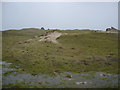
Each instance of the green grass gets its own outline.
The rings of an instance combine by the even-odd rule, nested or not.
[[[118,64],[117,60],[118,56],[118,35],[114,33],[103,33],[95,32],[88,30],[74,30],[62,31],[64,30],[58,31],[62,33],[67,33],[66,35],[62,35],[61,37],[56,40],[58,40],[60,44],[54,44],[49,42],[45,43],[45,42],[34,41],[30,43],[24,44],[18,44],[19,41],[22,41],[27,40],[36,36],[44,34],[47,30],[43,30],[35,29],[36,30],[28,29],[24,29],[22,30],[14,30],[4,31],[2,32],[3,36],[2,42],[3,48],[3,54],[2,56],[4,61],[12,62],[14,66],[18,65],[19,66],[27,72],[33,74],[46,73],[53,74],[54,71],[61,72],[69,71],[70,72],[88,72],[90,71],[114,73],[118,73]]]

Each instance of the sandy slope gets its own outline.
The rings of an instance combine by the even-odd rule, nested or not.
[[[20,41],[17,43],[21,44],[26,43],[24,44],[31,43],[33,41],[46,41],[51,42],[57,44],[58,44],[57,38],[58,38],[63,34],[57,31],[49,31],[44,34],[39,36],[35,36],[32,38],[24,41]]]
[[[52,31],[54,32],[50,32],[43,36],[41,36],[39,41],[47,41],[52,42],[57,44],[58,42],[56,39],[62,35],[62,34],[56,31]]]

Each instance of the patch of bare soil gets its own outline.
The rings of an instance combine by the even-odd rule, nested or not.
[[[24,41],[20,41],[19,44],[28,43],[29,43],[33,41],[41,41],[39,42],[44,41],[52,42],[53,43],[58,44],[57,38],[58,38],[63,34],[57,31],[52,30],[54,31],[49,31],[47,32],[43,35],[39,36],[35,36],[31,39],[29,39]]]
[[[58,41],[56,39],[60,37],[62,34],[62,33],[56,31],[52,31],[45,34],[46,35],[41,36],[39,41],[45,41],[54,42],[52,43],[58,44]]]

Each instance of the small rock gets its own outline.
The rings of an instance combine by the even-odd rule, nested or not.
[[[81,84],[79,83],[81,82],[76,82],[77,85]]]
[[[56,70],[52,73],[56,74],[60,73],[60,70]]]
[[[76,82],[77,85],[82,84],[87,84],[87,82]]]
[[[67,78],[72,78],[72,75],[66,75]]]
[[[106,74],[100,74],[100,76],[106,76]]]
[[[58,73],[56,72],[52,72],[56,75]]]
[[[35,76],[38,75],[34,73],[31,75]]]
[[[69,79],[67,80],[71,80],[73,79]]]

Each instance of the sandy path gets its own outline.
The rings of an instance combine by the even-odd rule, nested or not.
[[[41,36],[39,41],[45,41],[54,42],[52,43],[58,44],[58,42],[59,41],[55,40],[63,34],[56,31],[52,31],[54,32],[50,32],[43,36]]]

